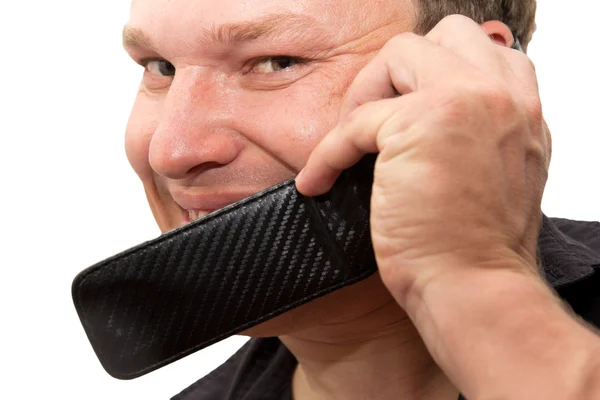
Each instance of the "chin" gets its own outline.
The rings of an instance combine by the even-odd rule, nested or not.
[[[302,331],[319,324],[327,320],[326,314],[326,310],[334,305],[327,298],[333,295],[330,294],[302,305],[245,330],[238,335],[253,337],[270,337],[288,335],[292,333]]]
[[[357,319],[372,312],[393,299],[381,281],[380,277],[377,273],[372,276],[360,282],[338,290],[316,299],[241,332],[239,335],[254,337],[267,337],[282,336],[300,332],[325,324],[340,324]]]

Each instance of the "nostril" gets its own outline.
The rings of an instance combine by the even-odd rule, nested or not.
[[[205,163],[197,165],[196,165],[187,171],[187,174],[190,175],[194,174],[194,175],[202,173],[209,170],[216,169],[217,169],[226,165],[227,164],[216,162],[205,162]]]
[[[225,132],[194,132],[186,133],[158,130],[152,138],[148,155],[151,168],[158,174],[170,179],[181,179],[186,178],[193,174],[198,174],[209,170],[221,168],[236,159],[242,147],[241,142],[232,134]]]

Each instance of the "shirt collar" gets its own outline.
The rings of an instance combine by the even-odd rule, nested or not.
[[[552,221],[552,220],[544,215],[538,243],[540,248],[542,268],[542,271],[548,283],[556,289],[572,284],[585,279],[593,274],[595,268],[600,268],[600,254],[595,252],[584,244],[563,233]],[[579,222],[572,221],[573,225]]]

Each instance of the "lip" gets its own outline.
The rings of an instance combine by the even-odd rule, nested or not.
[[[193,210],[202,214],[207,214],[225,207],[236,202],[252,195],[260,191],[260,188],[254,191],[234,192],[208,193],[194,193],[187,191],[173,191],[171,194],[176,203],[181,207],[186,222],[192,222],[189,217],[188,210]]]

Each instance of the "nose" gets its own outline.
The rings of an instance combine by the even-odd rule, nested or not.
[[[149,149],[149,164],[156,173],[171,179],[184,179],[207,169],[225,165],[232,162],[240,152],[240,141],[231,128],[231,100],[224,85],[226,81],[216,77],[208,71],[183,71],[181,74],[179,70],[172,82],[164,102],[158,125],[152,136]]]

